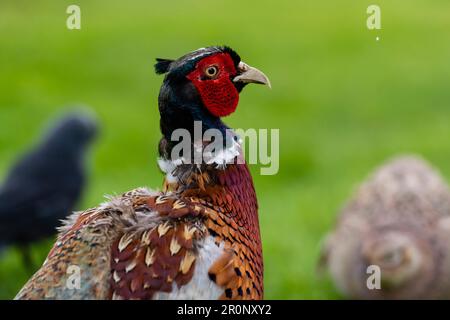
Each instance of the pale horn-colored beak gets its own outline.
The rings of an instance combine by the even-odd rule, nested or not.
[[[270,88],[271,88],[270,80],[268,78],[263,72],[253,67],[252,67],[241,61],[238,66],[238,71],[241,73],[233,79],[233,82],[254,83],[266,85]]]

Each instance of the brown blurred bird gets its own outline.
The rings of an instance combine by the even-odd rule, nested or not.
[[[335,284],[342,293],[351,298],[362,299],[429,299],[450,298],[450,190],[439,174],[423,160],[415,156],[395,158],[377,170],[360,188],[352,200],[347,204],[339,218],[336,228],[327,238],[323,251],[322,262],[327,264]],[[375,270],[368,266],[375,266],[380,272],[379,286],[374,282]]]

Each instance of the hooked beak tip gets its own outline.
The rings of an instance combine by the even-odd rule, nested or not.
[[[239,69],[240,74],[233,79],[233,82],[252,83],[267,85],[271,90],[271,84],[269,78],[261,71],[256,68],[250,66],[241,61],[238,66],[238,71]]]

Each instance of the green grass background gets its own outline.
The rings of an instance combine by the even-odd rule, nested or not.
[[[382,10],[382,31],[369,31],[366,27],[366,9],[373,1],[348,0],[288,1],[173,0],[167,1],[46,1],[2,0],[0,4],[0,179],[18,155],[35,142],[47,121],[71,105],[81,103],[94,108],[103,126],[102,134],[90,157],[90,185],[79,208],[92,206],[102,201],[104,194],[118,193],[139,186],[159,187],[162,179],[155,162],[159,133],[158,124],[157,95],[162,78],[153,73],[154,57],[174,58],[199,47],[224,43],[237,50],[246,62],[259,68],[269,75],[273,86],[273,90],[251,85],[243,92],[237,112],[226,120],[231,126],[241,128],[280,128],[280,172],[274,176],[260,176],[258,166],[252,169],[260,205],[260,219],[264,248],[266,298],[279,299],[340,298],[329,278],[317,276],[315,269],[321,239],[332,226],[338,211],[357,185],[375,166],[395,154],[412,152],[422,154],[440,168],[446,178],[450,177],[450,87],[450,2],[443,0],[378,0]],[[23,267],[17,249],[10,248],[0,256],[0,298],[11,299],[29,276]],[[65,26],[68,4],[79,4],[82,11],[82,30],[69,32]],[[42,262],[53,240],[49,240],[33,246],[33,255],[37,264]]]

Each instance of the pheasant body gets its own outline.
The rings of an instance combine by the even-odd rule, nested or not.
[[[257,299],[263,298],[263,271],[262,252],[257,211],[258,207],[252,179],[238,143],[234,143],[231,149],[219,155],[214,163],[189,163],[184,156],[174,159],[170,156],[173,146],[170,141],[170,132],[180,127],[191,131],[192,121],[199,112],[190,113],[191,119],[173,117],[175,107],[179,111],[184,99],[172,99],[170,94],[164,94],[165,90],[174,91],[173,77],[169,70],[160,95],[161,128],[164,136],[159,145],[160,157],[159,164],[166,177],[162,191],[153,191],[143,188],[136,189],[113,198],[96,208],[73,214],[62,228],[55,245],[41,268],[17,295],[18,299]],[[178,71],[182,63],[192,63],[193,57],[210,60],[219,52],[221,61],[226,58],[228,71],[230,60],[238,71],[240,58],[232,54],[229,48],[211,47],[181,58],[177,61],[159,60],[156,71],[165,72],[171,67]],[[207,115],[203,123],[216,126],[221,130],[227,128],[219,119]],[[73,269],[79,270],[80,279],[78,288],[73,287]],[[196,94],[195,87],[189,84],[189,76],[178,79]],[[204,113],[201,96],[197,96],[197,100]],[[240,91],[244,87],[240,83],[236,90]],[[223,57],[226,52],[231,58]]]
[[[42,268],[31,280],[31,284],[23,289],[17,298],[52,298],[71,297],[95,299],[140,299],[163,298],[173,299],[262,298],[262,256],[260,244],[259,231],[255,233],[258,223],[256,216],[256,200],[251,180],[242,179],[239,174],[249,177],[246,165],[233,165],[220,174],[223,185],[196,189],[162,192],[151,192],[142,188],[124,194],[99,207],[75,215],[63,230]],[[87,272],[83,281],[88,285],[79,290],[68,289],[66,283],[71,275],[66,272],[69,265],[80,266],[82,275]],[[60,284],[57,289],[47,287],[49,275]],[[230,212],[245,218],[236,223]],[[241,201],[242,197],[237,194],[249,197],[247,203]],[[216,189],[210,193],[210,188]],[[201,179],[205,179],[204,172]]]

